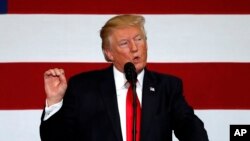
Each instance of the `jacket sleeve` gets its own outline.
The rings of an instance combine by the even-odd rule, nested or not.
[[[40,137],[42,141],[48,141],[67,140],[76,140],[75,131],[75,127],[76,115],[75,117],[76,112],[75,105],[75,97],[73,93],[72,95],[71,89],[70,82],[65,95],[64,97],[63,104],[63,105],[60,110],[53,115],[48,119],[44,121],[43,118],[44,120],[45,111],[43,110],[40,127]]]
[[[188,104],[185,99],[183,95],[183,90],[182,81],[178,79],[176,80],[178,80],[174,87],[172,101],[172,110],[174,122],[173,124],[174,132],[177,138],[181,141],[208,141],[208,136],[203,123],[194,113],[193,109]]]

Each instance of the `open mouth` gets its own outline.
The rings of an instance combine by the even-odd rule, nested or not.
[[[136,56],[138,57],[134,57],[133,59],[133,63],[138,63],[140,59],[140,57]]]

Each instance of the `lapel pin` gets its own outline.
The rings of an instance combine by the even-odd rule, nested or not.
[[[154,87],[150,87],[150,91],[155,92],[155,88]]]

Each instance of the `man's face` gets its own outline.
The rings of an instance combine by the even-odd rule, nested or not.
[[[113,30],[112,34],[111,34],[109,39],[110,41],[110,48],[105,50],[106,54],[113,63],[116,68],[120,71],[123,72],[123,68],[124,66],[127,62],[131,62],[135,65],[137,73],[138,72],[139,72],[146,66],[147,56],[147,45],[146,38],[143,32],[139,27],[128,27],[124,28],[120,28]]]

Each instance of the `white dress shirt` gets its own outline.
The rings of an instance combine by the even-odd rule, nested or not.
[[[117,95],[117,99],[119,112],[120,118],[121,129],[122,131],[123,141],[126,141],[126,98],[129,85],[129,82],[128,84],[124,74],[119,71],[114,67],[114,73],[115,83]],[[141,106],[142,96],[142,88],[143,84],[144,70],[142,72],[138,74],[137,79],[138,80],[136,85],[136,89],[137,95]]]
[[[122,131],[123,141],[126,141],[126,98],[129,84],[126,79],[124,73],[123,73],[119,71],[114,67],[113,68],[115,83],[116,90],[117,96],[118,108],[120,117],[121,131]],[[63,102],[63,100],[58,103],[55,104],[48,107],[47,104],[47,100],[46,103],[44,121],[48,119],[58,111],[59,111],[62,106]],[[140,105],[142,105],[142,88],[143,84],[144,70],[142,72],[138,74],[137,79],[136,90],[138,98],[140,102]]]

